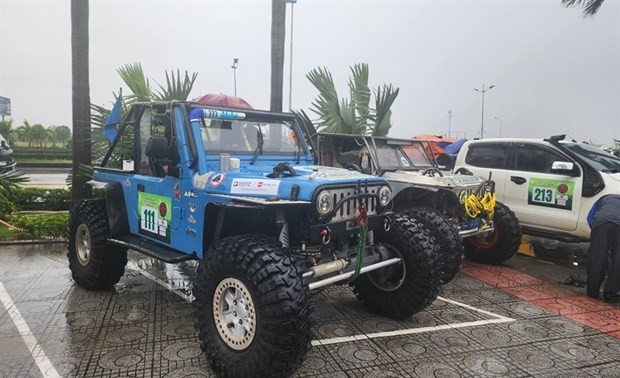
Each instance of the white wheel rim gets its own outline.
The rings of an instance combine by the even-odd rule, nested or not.
[[[91,242],[90,233],[87,226],[83,224],[80,224],[77,229],[76,234],[76,252],[79,264],[85,267],[88,265],[90,259],[91,253]]]
[[[235,350],[245,350],[252,342],[256,332],[256,311],[249,291],[245,285],[237,279],[229,277],[221,281],[216,288],[213,297],[213,318],[217,329],[220,336],[227,346]]]

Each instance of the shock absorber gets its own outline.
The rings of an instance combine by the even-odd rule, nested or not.
[[[282,207],[278,207],[275,214],[276,218],[276,224],[279,230],[279,240],[284,248],[289,248],[289,242],[288,221],[286,220],[286,216]]]

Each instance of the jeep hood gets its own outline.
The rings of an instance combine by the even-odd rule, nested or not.
[[[486,180],[481,177],[468,175],[451,175],[446,172],[442,172],[445,176],[435,176],[423,175],[421,171],[407,171],[399,170],[392,172],[386,172],[381,176],[390,182],[397,182],[403,184],[409,184],[419,186],[426,186],[450,188],[469,187],[476,187]]]
[[[292,165],[298,176],[291,176],[287,174],[280,178],[269,177],[273,172],[273,167],[262,166],[247,166],[240,170],[217,171],[194,175],[193,182],[196,189],[203,190],[210,193],[243,196],[276,198],[283,199],[291,199],[294,184],[298,187],[297,192],[297,200],[306,201],[311,201],[316,190],[322,187],[338,185],[339,186],[345,185],[354,186],[359,183],[373,185],[387,184],[384,179],[345,169],[310,165]]]

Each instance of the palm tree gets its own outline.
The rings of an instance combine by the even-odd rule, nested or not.
[[[325,132],[363,135],[386,136],[391,128],[391,107],[398,95],[399,88],[384,84],[373,91],[375,99],[375,108],[370,108],[371,91],[368,85],[369,69],[367,64],[357,64],[351,67],[351,75],[348,83],[350,98],[339,99],[331,73],[325,68],[316,68],[309,72],[306,76],[319,92],[319,96],[313,101],[311,110],[319,116],[317,130]]]
[[[26,120],[24,120],[23,125],[22,125],[17,128],[17,132],[18,138],[21,141],[26,141],[28,142],[28,146],[31,147],[32,146],[33,138],[33,126]]]
[[[562,0],[562,4],[567,7],[571,7],[582,6],[584,10],[584,17],[593,16],[598,12],[604,1],[605,0]]]
[[[52,141],[54,148],[58,144],[62,146],[63,144],[71,138],[71,131],[69,127],[62,125],[60,126],[51,126],[50,128],[52,136]]]
[[[282,112],[283,96],[283,78],[284,56],[285,29],[286,9],[286,4],[285,0],[272,0],[272,19],[271,42],[271,87],[270,110],[276,112]]]
[[[72,62],[72,119],[73,127],[72,150],[73,155],[72,178],[72,204],[76,205],[80,199],[91,197],[90,187],[85,185],[88,177],[80,174],[80,165],[90,166],[91,161],[90,93],[89,80],[89,0],[71,0],[71,28]]]
[[[31,130],[31,138],[35,145],[35,147],[44,147],[45,142],[49,139],[51,135],[49,130],[45,128],[42,124],[33,124]]]

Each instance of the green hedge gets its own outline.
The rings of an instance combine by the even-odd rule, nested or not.
[[[11,224],[14,226],[24,230],[18,232],[18,238],[22,239],[27,237],[42,238],[54,238],[58,239],[66,237],[66,233],[68,221],[68,213],[57,213],[53,214],[23,215],[16,216],[11,219]]]
[[[62,148],[52,148],[48,147],[46,148],[24,147],[13,147],[13,155],[14,159],[18,161],[21,159],[34,158],[56,160],[72,160],[72,154],[71,150],[66,149]]]
[[[11,214],[15,211],[15,207],[13,203],[4,195],[0,192],[0,219],[3,220],[7,220]]]
[[[71,201],[71,194],[69,190],[65,189],[26,188],[14,188],[7,194],[7,198],[14,204],[18,211],[29,211],[33,210],[58,211],[69,210]]]

